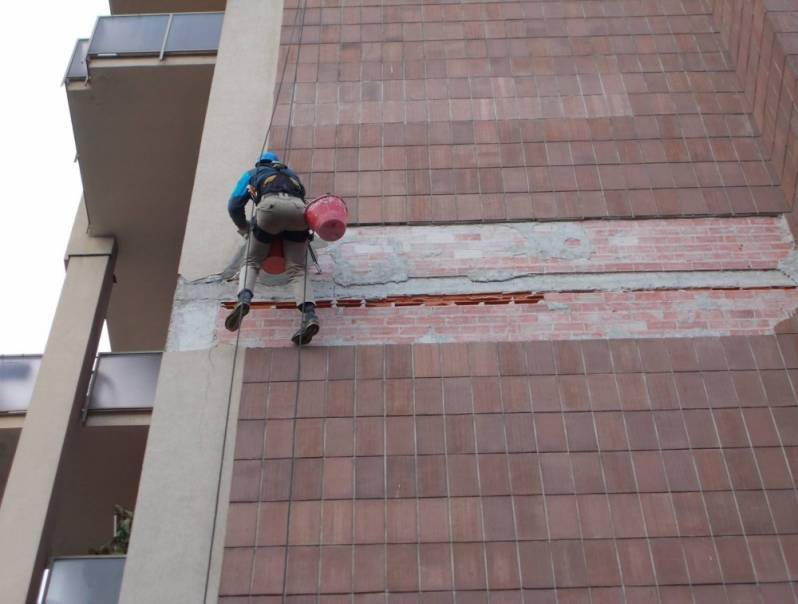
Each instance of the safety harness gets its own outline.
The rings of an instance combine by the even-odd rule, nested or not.
[[[283,231],[278,234],[271,234],[260,228],[256,223],[252,223],[252,235],[260,242],[266,244],[271,243],[274,239],[279,238],[289,241],[296,242],[303,242],[312,239],[309,230],[299,231]]]
[[[304,201],[306,193],[305,189],[299,179],[290,173],[285,165],[278,162],[273,162],[265,164],[257,164],[256,169],[250,180],[250,185],[257,193],[258,198],[254,200],[257,206],[260,198],[264,195],[283,193],[302,199]]]
[[[257,206],[262,196],[282,193],[305,200],[306,190],[298,178],[289,173],[285,165],[278,162],[271,162],[266,164],[257,164],[255,172],[250,179],[250,185],[257,193],[257,198],[253,200]],[[311,238],[308,230],[296,231],[284,231],[278,234],[271,234],[262,229],[253,220],[252,229],[253,236],[260,242],[266,244],[270,243],[276,238],[294,242],[304,242]]]

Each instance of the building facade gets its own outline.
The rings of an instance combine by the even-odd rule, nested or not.
[[[85,191],[66,255],[66,282],[25,415],[0,417],[5,482],[0,512],[0,580],[6,602],[36,602],[45,568],[53,590],[57,561],[103,542],[113,503],[134,508],[134,529],[116,586],[121,604],[164,602],[452,604],[797,602],[798,598],[798,262],[794,244],[798,138],[796,99],[798,11],[792,2],[723,0],[110,0],[111,12],[76,49],[65,82]],[[311,198],[332,191],[348,201],[350,227],[342,241],[318,245],[319,268],[310,272],[323,329],[309,347],[293,348],[288,340],[299,319],[281,277],[261,276],[252,310],[238,335],[225,332],[222,322],[234,298],[242,244],[226,214],[226,200],[239,174],[253,164],[268,132],[268,146],[302,176]],[[95,354],[103,320],[117,353],[160,352],[147,406],[129,392],[146,381],[121,353],[117,372]]]

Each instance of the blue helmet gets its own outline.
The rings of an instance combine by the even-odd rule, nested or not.
[[[269,152],[265,152],[261,154],[259,162],[279,162],[279,157],[275,153]]]

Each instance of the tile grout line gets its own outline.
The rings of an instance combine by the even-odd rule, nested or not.
[[[540,440],[537,431],[536,421],[534,421],[535,405],[535,400],[534,395],[529,378],[530,374],[529,356],[530,352],[526,344],[521,344],[524,355],[524,376],[527,386],[527,396],[532,417],[532,426],[535,443],[535,454],[537,461],[538,472],[540,483],[540,488],[546,526],[546,540],[549,557],[549,570],[551,574],[551,586],[554,592],[555,604],[560,604],[560,593],[557,585],[554,560],[551,546],[553,541],[551,535],[551,529],[543,468],[540,449]],[[554,362],[552,350],[551,362]],[[559,403],[559,391],[558,393],[558,405]]]

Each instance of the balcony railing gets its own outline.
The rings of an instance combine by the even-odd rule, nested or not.
[[[90,411],[125,411],[152,408],[155,397],[156,386],[159,373],[162,353],[140,352],[142,353],[103,353],[98,355],[89,389],[86,408]]]
[[[102,57],[153,56],[163,59],[167,55],[217,54],[224,12],[205,12],[200,13],[187,13],[102,16],[98,18],[91,38],[78,40],[69,63],[64,81],[84,80],[89,77],[91,60]]]
[[[118,602],[125,561],[125,556],[82,556],[80,557],[59,557],[52,559],[50,567],[46,576],[39,601],[43,604],[113,604]]]
[[[158,352],[138,352],[134,353],[101,353],[97,357],[88,392],[84,412],[132,411],[149,409],[153,406],[162,353]],[[0,356],[0,414],[24,414],[29,406],[42,355],[25,355],[23,356]]]
[[[41,355],[22,355],[18,356],[0,356],[0,414],[8,414],[23,413],[28,407],[35,382],[38,372],[41,359]]]

